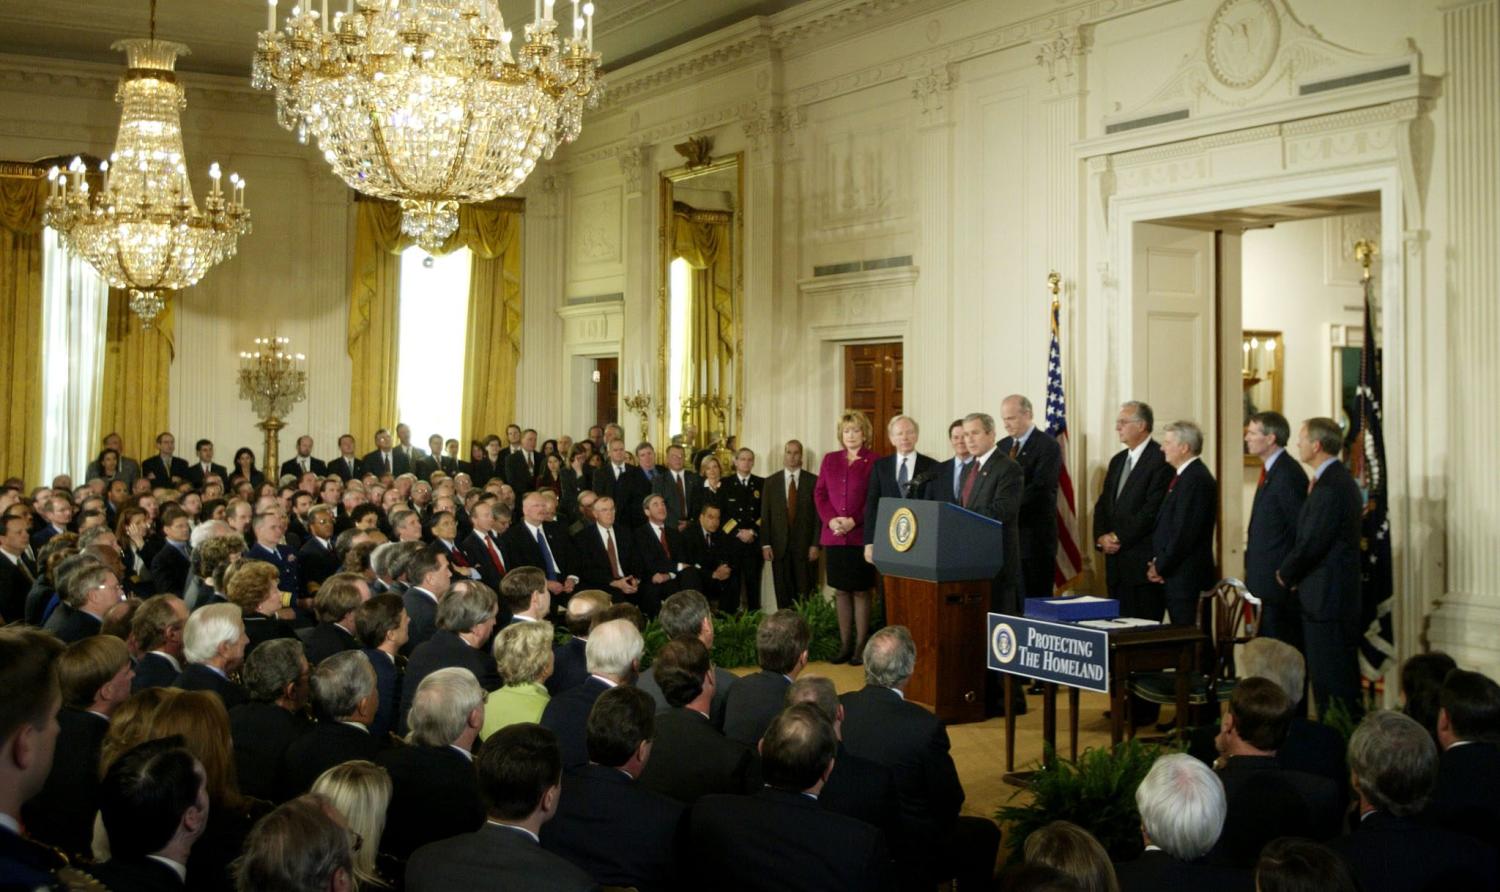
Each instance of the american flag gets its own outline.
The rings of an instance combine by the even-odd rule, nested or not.
[[[1351,472],[1360,485],[1365,499],[1361,538],[1362,564],[1362,603],[1361,624],[1365,630],[1359,653],[1361,671],[1366,679],[1380,679],[1394,663],[1395,651],[1391,609],[1394,590],[1391,531],[1387,512],[1388,500],[1387,474],[1381,401],[1383,392],[1381,356],[1377,346],[1372,295],[1372,281],[1367,268],[1364,283],[1364,314],[1365,338],[1361,356],[1360,383],[1357,392],[1357,407],[1351,422],[1348,457]]]
[[[1054,296],[1051,306],[1051,339],[1048,362],[1045,418],[1048,432],[1058,441],[1062,457],[1057,498],[1056,515],[1059,536],[1055,562],[1055,591],[1063,591],[1076,582],[1082,571],[1082,557],[1079,544],[1074,492],[1067,464],[1068,448],[1068,437],[1060,342],[1060,304]]]

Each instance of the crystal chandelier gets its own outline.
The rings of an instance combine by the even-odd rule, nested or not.
[[[457,227],[458,204],[485,201],[515,190],[539,161],[579,135],[583,109],[598,102],[600,57],[593,52],[593,4],[572,0],[571,35],[565,40],[553,14],[554,0],[535,0],[535,16],[515,54],[496,0],[345,0],[346,8],[329,21],[327,0],[314,12],[311,0],[294,7],[280,32],[276,28],[276,0],[268,0],[268,28],[259,34],[251,81],[256,88],[275,91],[279,123],[305,140],[310,132],[337,175],[356,191],[400,202],[403,231],[429,250],[436,250]]]
[[[122,40],[111,47],[125,52],[128,65],[114,98],[123,107],[116,146],[108,161],[101,163],[102,189],[92,194],[82,160],[76,157],[65,172],[53,167],[49,172],[50,194],[44,210],[44,223],[56,230],[64,247],[87,260],[112,287],[130,290],[130,307],[148,329],[166,301],[163,292],[189,287],[199,281],[209,268],[235,254],[238,237],[250,232],[250,218],[244,207],[244,180],[231,174],[229,194],[221,191],[219,164],[210,166],[212,189],[201,211],[195,204],[186,171],[179,113],[186,103],[183,89],[174,75],[175,58],[189,51],[183,44],[155,40],[155,2],[151,2],[151,38]]]
[[[240,353],[238,380],[241,399],[249,400],[253,411],[260,420],[259,426],[265,432],[264,473],[268,479],[274,479],[278,472],[278,435],[294,405],[306,399],[307,377],[304,354],[289,352],[290,340],[286,337],[254,338],[254,350]]]

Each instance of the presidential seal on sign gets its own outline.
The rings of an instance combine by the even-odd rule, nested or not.
[[[1010,663],[1016,655],[1018,649],[1016,636],[1011,626],[1005,623],[997,623],[992,633],[991,647],[993,652],[1000,663]]]
[[[917,520],[913,512],[908,508],[903,507],[897,510],[890,519],[888,530],[888,536],[891,547],[898,552],[906,552],[914,545],[917,537],[918,527]]]

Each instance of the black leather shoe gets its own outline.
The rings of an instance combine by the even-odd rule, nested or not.
[[[836,657],[831,660],[831,663],[837,665],[849,663],[853,654],[853,650],[851,646],[845,645],[840,651]]]

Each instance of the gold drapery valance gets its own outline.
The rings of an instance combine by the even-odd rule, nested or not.
[[[42,216],[49,185],[43,172],[30,164],[0,164],[0,329],[5,335],[0,351],[0,386],[7,412],[7,421],[0,435],[0,474],[19,477],[30,487],[40,482],[43,443],[41,354],[43,286]]]
[[[478,205],[461,205],[458,228],[437,253],[468,248],[472,253],[465,363],[462,430],[457,435],[464,441],[502,430],[513,418],[515,406],[515,373],[521,346],[522,299],[521,280],[521,232],[524,201],[504,198]],[[380,427],[393,427],[397,420],[399,254],[415,241],[400,232],[400,208],[392,203],[359,197],[356,201],[356,230],[349,310],[348,350],[353,364],[349,429],[358,437],[370,437]]]
[[[696,209],[680,202],[674,202],[669,241],[669,258],[683,258],[692,269],[688,356],[684,367],[668,372],[687,376],[683,393],[706,395],[693,375],[699,364],[707,368],[708,392],[727,397],[734,393],[733,372],[736,338],[736,323],[733,294],[733,212]],[[704,433],[724,433],[716,417],[704,408],[685,413],[685,421]]]

